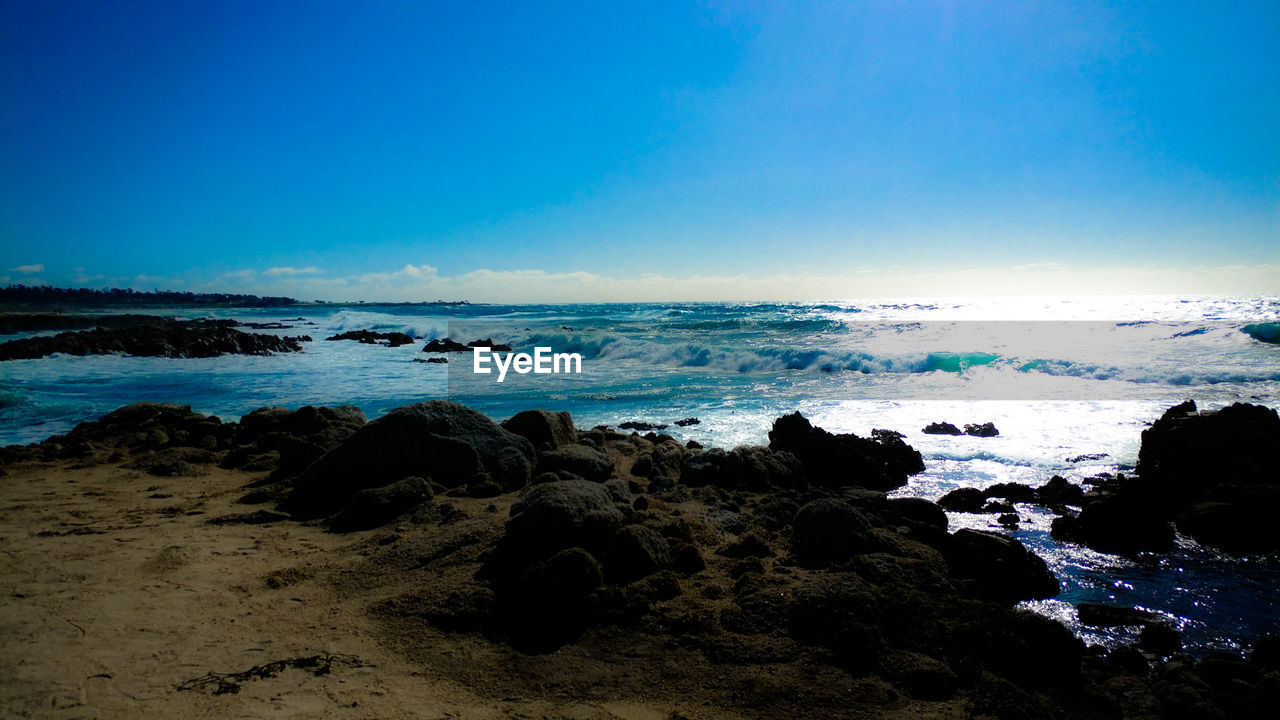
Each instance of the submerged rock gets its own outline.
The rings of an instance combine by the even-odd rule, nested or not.
[[[945,422],[933,422],[923,428],[921,432],[925,434],[946,435],[959,435],[964,434],[962,430],[953,424]]]
[[[376,332],[368,330],[355,330],[336,334],[326,338],[326,341],[354,340],[364,344],[377,344],[395,347],[414,343],[414,338],[406,333],[400,332]]]

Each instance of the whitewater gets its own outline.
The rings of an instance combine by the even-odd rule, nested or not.
[[[396,407],[433,398],[455,398],[499,420],[532,406],[571,411],[579,428],[639,421],[668,426],[663,432],[707,446],[765,444],[774,418],[797,410],[828,431],[868,434],[875,428],[895,429],[923,454],[927,470],[894,494],[936,499],[950,490],[1006,482],[1040,485],[1056,474],[1078,483],[1098,473],[1132,472],[1143,428],[1173,404],[1192,398],[1204,410],[1244,401],[1280,407],[1280,297],[873,298],[823,303],[727,303],[443,306],[358,304],[308,304],[272,309],[181,309],[176,315],[282,323],[290,328],[257,332],[311,336],[302,353],[193,359],[58,356],[0,363],[0,444],[34,443],[126,404],[142,400],[176,402],[231,421],[262,406],[356,405],[372,419]],[[1275,557],[1228,558],[1182,538],[1174,552],[1123,559],[1050,539],[1051,514],[1032,505],[1017,506],[1022,522],[1013,530],[997,526],[994,515],[950,514],[951,530],[968,527],[1011,533],[1045,558],[1064,585],[1058,598],[1029,605],[1064,622],[1088,641],[1111,645],[1134,639],[1122,628],[1101,630],[1078,625],[1073,606],[1082,601],[1142,607],[1164,615],[1181,630],[1191,650],[1240,649],[1251,638],[1280,626],[1280,564]],[[470,354],[451,354],[449,363],[424,363],[423,342],[447,337],[463,342],[488,338],[528,353],[538,346],[583,356],[582,374],[509,376],[503,384],[470,373]],[[395,348],[323,339],[332,334],[359,329],[406,332],[419,342]],[[1001,434],[990,438],[925,435],[920,429],[934,421],[995,424]],[[692,417],[700,422],[679,427],[674,421]]]

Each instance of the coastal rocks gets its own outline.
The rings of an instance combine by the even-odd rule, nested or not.
[[[606,548],[614,533],[624,520],[625,515],[603,485],[585,480],[569,480],[535,484],[524,490],[512,506],[506,528],[506,538],[508,545],[522,554],[536,553],[541,549],[558,549],[575,546],[601,551]]]
[[[606,454],[585,445],[567,444],[552,450],[547,450],[539,453],[537,459],[537,472],[570,473],[585,479],[602,482],[610,478],[614,471],[614,463]]]
[[[1065,516],[1055,519],[1051,526],[1051,534],[1057,540],[1081,543],[1102,552],[1132,554],[1143,551],[1165,551],[1173,546],[1174,536],[1173,527],[1164,514],[1137,493],[1123,491],[1118,493],[1097,494],[1093,497],[1085,496],[1083,508],[1078,516]]]
[[[987,422],[980,424],[966,424],[964,431],[966,435],[978,437],[994,437],[1000,435],[999,431],[992,422]]]
[[[1280,512],[1280,480],[1275,471],[1275,448],[1280,447],[1280,419],[1275,410],[1261,406],[1238,403],[1214,412],[1200,412],[1191,400],[1168,409],[1152,426],[1143,432],[1136,477],[1119,478],[1082,496],[1080,516],[1060,518],[1053,523],[1054,537],[1081,542],[1101,551],[1129,553],[1145,550],[1165,550],[1173,545],[1173,526],[1198,541],[1229,552],[1272,552],[1280,548],[1280,528],[1273,520]]]
[[[477,347],[485,347],[495,351],[508,352],[512,350],[510,345],[494,343],[491,339],[475,340],[464,345],[447,337],[442,339],[433,339],[424,346],[423,352],[441,353],[458,352],[465,352]]]
[[[966,424],[963,431],[951,423],[943,421],[930,423],[920,431],[925,434],[958,436],[963,434],[978,437],[992,437],[1000,435],[998,429],[990,422],[979,424]]]
[[[205,358],[229,354],[261,355],[301,351],[301,342],[310,341],[309,336],[291,337],[241,332],[230,327],[235,321],[177,320],[162,318],[150,318],[130,326],[104,328],[13,340],[0,344],[0,360],[35,359],[58,353],[81,356],[87,355],[120,354],[142,357]]]
[[[369,488],[355,492],[331,522],[330,529],[339,532],[373,529],[414,510],[431,500],[434,494],[430,484],[421,477],[409,477],[382,487]]]
[[[399,408],[357,430],[349,438],[317,460],[299,476],[286,503],[287,509],[305,516],[318,517],[336,513],[353,493],[367,488],[382,487],[406,477],[417,476],[432,479],[447,488],[493,483],[502,490],[518,489],[529,482],[535,454],[532,444],[525,438],[505,430],[481,413],[451,401],[436,400]]]
[[[667,541],[660,532],[650,527],[639,525],[628,525],[616,533],[605,555],[605,566],[610,582],[625,584],[644,577],[667,567],[671,564],[670,548]]]
[[[389,347],[397,347],[414,343],[414,337],[402,332],[376,332],[364,329],[344,332],[325,338],[325,341],[354,340],[364,344],[374,344],[385,345]]]
[[[665,424],[657,424],[641,421],[624,421],[618,425],[619,429],[640,431],[644,432],[649,431],[660,431],[665,429],[669,426]]]
[[[1049,570],[1044,560],[1028,550],[1016,539],[995,533],[968,529],[962,529],[951,535],[942,552],[953,574],[960,578],[970,580],[974,583],[975,594],[985,599],[1010,602],[1048,598],[1058,595],[1060,587],[1058,581]]]
[[[794,520],[793,553],[801,563],[818,566],[847,560],[856,553],[871,552],[880,549],[881,545],[866,517],[857,509],[842,501],[828,498],[813,501],[801,507]]]
[[[579,439],[570,414],[566,411],[556,412],[538,409],[521,412],[500,424],[504,429],[527,438],[537,450],[553,450],[563,445],[575,443]]]
[[[139,402],[119,408],[98,420],[81,423],[64,436],[53,436],[36,447],[40,455],[48,459],[59,458],[104,461],[117,451],[137,453],[158,451],[168,448],[191,448],[214,452],[224,450],[231,444],[236,432],[236,426],[222,423],[219,418],[193,412],[189,406],[166,403]]]
[[[791,453],[753,446],[743,446],[727,452],[716,447],[687,457],[681,476],[682,484],[692,487],[708,485],[726,489],[746,488],[754,490],[762,490],[770,488],[798,488],[804,485],[804,469],[799,460]]]
[[[902,441],[901,434],[890,431],[874,430],[871,438],[863,438],[853,434],[834,434],[813,425],[798,412],[777,419],[769,433],[771,450],[791,452],[804,465],[809,483],[826,486],[855,485],[878,490],[890,490],[906,484],[907,476],[924,471],[921,454]]]
[[[700,424],[701,420],[695,417],[689,417],[677,420],[676,420],[674,424],[680,427],[686,427]]]
[[[271,469],[273,478],[293,477],[366,424],[366,417],[357,407],[345,405],[334,407],[321,407],[305,406],[294,411],[279,407],[260,408],[241,418],[235,438],[236,446],[223,459],[222,466],[228,468],[255,469]]]
[[[1076,605],[1079,622],[1083,625],[1094,627],[1134,626],[1143,626],[1158,619],[1153,612],[1130,607],[1120,607],[1090,603],[1080,603]]]
[[[975,488],[960,488],[944,494],[936,503],[945,510],[956,512],[976,513],[981,512],[986,500],[986,494],[982,491]]]

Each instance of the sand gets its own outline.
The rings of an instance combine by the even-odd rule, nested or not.
[[[474,718],[707,718],[769,716],[962,717],[961,704],[910,701],[886,692],[883,682],[857,679],[824,666],[724,667],[709,664],[697,651],[666,647],[640,633],[607,628],[549,655],[527,656],[476,633],[439,631],[416,614],[416,604],[448,602],[449,594],[470,588],[479,559],[467,553],[469,538],[499,532],[512,496],[493,499],[448,498],[448,521],[343,535],[286,520],[261,524],[209,522],[259,509],[235,503],[255,475],[205,466],[197,477],[155,477],[114,464],[84,467],[61,463],[12,467],[0,481],[1,706],[4,717],[71,718],[207,717]],[[238,679],[213,674],[250,672]]]

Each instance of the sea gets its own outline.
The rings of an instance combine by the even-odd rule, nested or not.
[[[667,426],[662,432],[707,446],[766,444],[773,419],[796,410],[828,431],[867,434],[876,428],[897,430],[924,455],[926,470],[893,495],[937,499],[950,490],[1009,482],[1040,485],[1056,474],[1078,483],[1102,473],[1133,472],[1143,429],[1173,404],[1192,398],[1204,410],[1246,401],[1280,408],[1280,297],[1101,296],[1065,297],[877,298],[811,303],[723,303],[535,305],[305,304],[270,309],[184,308],[157,314],[283,324],[285,329],[246,331],[311,336],[302,353],[198,359],[57,356],[0,363],[0,444],[36,443],[136,400],[177,402],[230,421],[264,406],[355,405],[373,419],[399,406],[434,398],[454,398],[500,420],[529,407],[569,411],[580,428],[634,421]],[[1032,505],[1017,505],[1018,527],[1000,527],[994,515],[949,513],[951,530],[967,527],[1012,534],[1046,560],[1063,585],[1059,597],[1025,605],[1063,622],[1089,643],[1114,646],[1135,640],[1137,628],[1091,628],[1079,624],[1075,605],[1084,602],[1141,608],[1159,614],[1181,631],[1188,652],[1244,651],[1259,634],[1280,631],[1280,559],[1274,556],[1229,557],[1182,537],[1172,552],[1122,558],[1050,538],[1051,513]],[[582,358],[579,373],[477,374],[471,353],[449,354],[447,363],[425,363],[424,342],[447,337],[463,343],[486,338],[529,354],[539,347]],[[396,348],[324,339],[350,329],[408,333],[416,342]],[[921,429],[936,421],[995,424],[996,437],[928,435]]]

